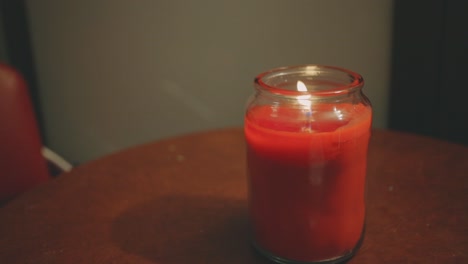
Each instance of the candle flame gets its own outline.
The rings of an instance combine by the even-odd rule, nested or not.
[[[298,103],[306,108],[310,109],[311,103],[310,99],[312,95],[308,94],[307,95],[303,95],[297,96],[297,101]],[[302,81],[298,80],[297,83],[297,91],[303,92],[307,92],[308,90],[306,86]]]
[[[297,83],[297,90],[303,92],[304,92],[308,91],[306,86],[302,81],[298,80]]]

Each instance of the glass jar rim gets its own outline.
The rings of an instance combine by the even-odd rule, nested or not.
[[[274,68],[259,74],[255,77],[254,82],[258,89],[265,90],[274,94],[290,96],[299,95],[330,96],[333,96],[351,93],[363,87],[364,83],[363,77],[359,74],[350,70],[344,68],[333,66],[314,64],[306,64],[302,65],[298,65]],[[349,80],[338,83],[326,89],[317,90],[313,89],[305,91],[301,91],[282,88],[277,85],[272,85],[268,83],[268,79],[289,77],[302,72],[302,76],[312,78],[321,76],[325,74],[339,74],[343,77],[347,77]]]

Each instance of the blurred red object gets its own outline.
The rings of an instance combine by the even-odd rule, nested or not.
[[[26,83],[21,75],[14,69],[4,64],[0,64],[0,202],[4,202],[25,191],[51,178],[48,170],[46,161],[41,153],[42,144],[38,127],[33,108],[28,92]]]

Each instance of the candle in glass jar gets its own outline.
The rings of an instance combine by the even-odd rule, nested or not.
[[[317,262],[339,258],[348,254],[356,248],[362,236],[365,218],[365,206],[364,195],[367,151],[371,124],[371,110],[368,104],[344,100],[322,100],[314,105],[313,101],[307,103],[305,95],[295,97],[297,102],[252,105],[245,116],[245,133],[247,145],[249,184],[249,211],[255,243],[260,250],[276,259],[291,260],[301,262]]]

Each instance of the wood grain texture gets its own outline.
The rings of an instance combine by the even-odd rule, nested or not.
[[[246,207],[245,144],[241,129],[228,129],[194,134],[135,147],[75,168],[72,172],[61,176],[19,197],[0,209],[0,263],[149,263],[168,264],[191,263],[268,263],[250,247]],[[367,231],[361,250],[349,263],[468,263],[468,179],[468,148],[424,137],[394,132],[375,131],[371,140],[368,173],[368,202]]]

